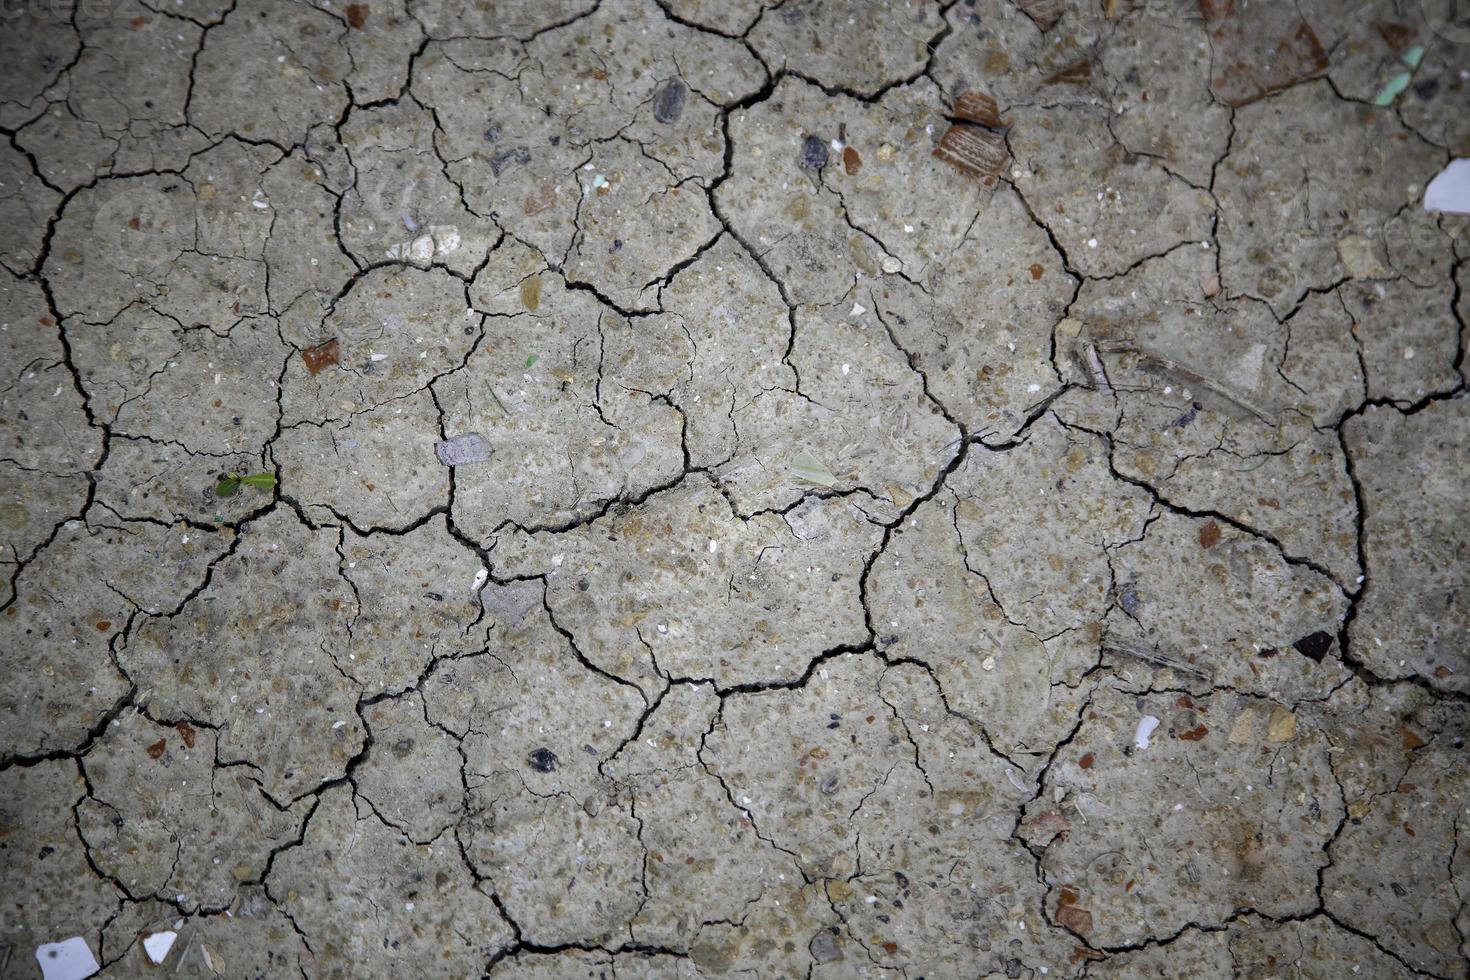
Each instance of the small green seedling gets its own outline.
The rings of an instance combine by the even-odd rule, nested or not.
[[[214,489],[215,497],[225,498],[233,496],[242,484],[269,491],[274,488],[276,481],[275,474],[267,472],[247,475],[227,475],[220,478]]]
[[[531,354],[527,358],[523,367],[528,370],[535,365],[539,358],[539,356],[535,354]]]

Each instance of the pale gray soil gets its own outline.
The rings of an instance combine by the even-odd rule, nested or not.
[[[6,6],[0,49],[0,977],[40,977],[39,945],[78,937],[108,977],[1465,977],[1470,969],[1470,405],[1466,385],[1470,218],[1424,212],[1424,185],[1470,146],[1470,28],[1441,0],[865,0],[115,0]],[[220,478],[260,475],[221,496]]]

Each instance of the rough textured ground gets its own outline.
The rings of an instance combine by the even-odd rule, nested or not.
[[[524,2],[121,0],[8,7],[0,37],[0,651],[0,975],[38,977],[37,945],[80,936],[109,976],[147,974],[146,937],[175,932],[165,972],[233,977],[1464,977],[1470,967],[1470,769],[1470,412],[1465,355],[1470,269],[1466,219],[1423,212],[1423,185],[1453,157],[1470,155],[1470,33],[1435,2],[1190,0],[528,0]],[[1412,83],[1386,106],[1374,98],[1408,64]],[[219,497],[222,474],[275,477]],[[438,452],[477,447],[489,457],[446,466]]]

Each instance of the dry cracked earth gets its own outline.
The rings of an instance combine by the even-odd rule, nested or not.
[[[1470,29],[1436,17],[1437,0],[950,0],[539,0],[533,1],[94,0],[7,6],[0,41],[0,651],[0,975],[237,977],[1465,977],[1469,968],[1470,561],[1467,218],[1424,210],[1425,183],[1470,146]]]

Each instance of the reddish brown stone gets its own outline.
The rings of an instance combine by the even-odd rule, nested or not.
[[[1215,521],[1211,520],[1202,525],[1198,532],[1198,540],[1201,547],[1205,549],[1210,549],[1221,540],[1221,529]]]
[[[197,732],[187,721],[181,721],[176,723],[175,728],[184,743],[186,748],[193,749]]]
[[[304,350],[302,356],[309,373],[314,376],[326,367],[339,363],[340,349],[338,340],[334,338],[326,342]]]
[[[1085,936],[1091,931],[1093,924],[1090,911],[1071,904],[1061,905],[1057,908],[1055,916],[1057,923],[1079,935]]]

